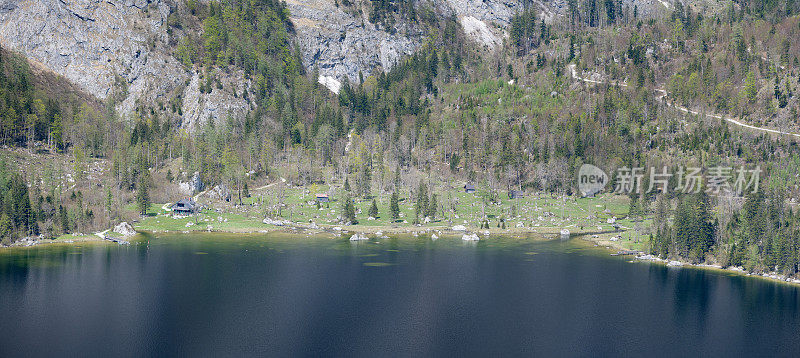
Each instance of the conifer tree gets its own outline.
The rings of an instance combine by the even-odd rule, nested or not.
[[[398,220],[399,218],[400,211],[399,204],[399,200],[397,192],[393,192],[390,201],[390,208],[391,216],[393,220]]]
[[[355,208],[352,199],[348,193],[342,205],[342,218],[347,221],[354,225],[359,223],[356,218]]]
[[[150,200],[149,189],[150,184],[149,179],[148,171],[144,170],[139,176],[139,180],[137,184],[137,188],[136,197],[137,208],[142,215],[146,215],[151,202]]]
[[[377,204],[375,199],[373,198],[370,210],[369,211],[369,216],[375,218],[377,218],[379,213],[378,210]]]

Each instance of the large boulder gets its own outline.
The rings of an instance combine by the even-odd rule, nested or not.
[[[131,225],[126,222],[122,222],[120,223],[114,227],[113,232],[121,234],[124,237],[128,237],[136,235],[137,233]]]

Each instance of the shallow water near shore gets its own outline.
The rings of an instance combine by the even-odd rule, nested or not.
[[[543,355],[548,356],[625,355],[800,356],[800,289],[795,286],[714,271],[627,262],[631,258],[613,257],[581,240],[549,241],[498,238],[466,243],[456,238],[429,239],[422,237],[349,242],[346,238],[302,238],[285,235],[170,234],[144,237],[128,246],[105,245],[49,246],[0,251],[0,356],[148,356],[335,355],[360,356],[409,355],[463,356],[468,355]]]

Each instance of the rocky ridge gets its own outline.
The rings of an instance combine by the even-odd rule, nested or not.
[[[167,113],[170,101],[181,105],[181,112],[168,112],[179,117],[183,127],[190,131],[209,119],[219,121],[231,116],[240,117],[256,106],[237,94],[251,88],[250,80],[237,71],[212,73],[220,83],[204,93],[201,88],[203,74],[196,68],[187,68],[171,55],[178,34],[169,32],[168,17],[186,3],[181,0],[0,0],[0,45],[20,52],[49,70],[63,76],[88,93],[102,100],[114,99],[119,113],[124,117],[134,116],[139,105],[156,106]],[[355,82],[361,72],[366,78],[377,70],[388,71],[402,58],[417,51],[425,39],[426,29],[416,22],[401,19],[388,29],[369,22],[369,1],[359,0],[346,9],[335,0],[287,0],[304,67],[318,69],[321,83],[336,93],[345,77]],[[490,52],[502,46],[512,16],[523,8],[523,0],[419,0],[416,5],[430,8],[443,16],[456,16],[465,33]],[[566,13],[566,0],[533,0],[547,22]],[[670,8],[672,0],[624,0],[625,5],[638,5],[640,14],[652,8]]]
[[[124,117],[132,116],[139,104],[166,104],[174,96],[184,97],[182,122],[191,129],[197,124],[210,118],[219,120],[231,115],[243,115],[248,109],[250,104],[233,96],[229,89],[225,91],[214,88],[211,93],[201,94],[193,85],[199,75],[196,70],[186,68],[168,53],[167,17],[178,6],[175,2],[164,0],[0,0],[0,43],[4,46],[18,51],[52,71],[67,78],[88,93],[102,100],[114,96],[118,98],[117,111]],[[240,79],[221,80],[238,87],[238,92],[250,84]]]

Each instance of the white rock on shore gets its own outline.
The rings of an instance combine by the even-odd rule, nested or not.
[[[457,226],[453,226],[452,229],[454,231],[466,231],[466,227],[463,225],[455,225]]]
[[[120,223],[114,227],[113,232],[121,234],[124,237],[129,237],[137,234],[136,233],[136,232],[131,225],[126,222],[122,222]]]
[[[471,233],[469,234],[465,234],[462,236],[462,240],[467,241],[479,241],[480,239],[477,234]]]
[[[352,241],[359,241],[368,240],[368,237],[364,235],[357,233],[353,235],[352,235],[349,240]]]

